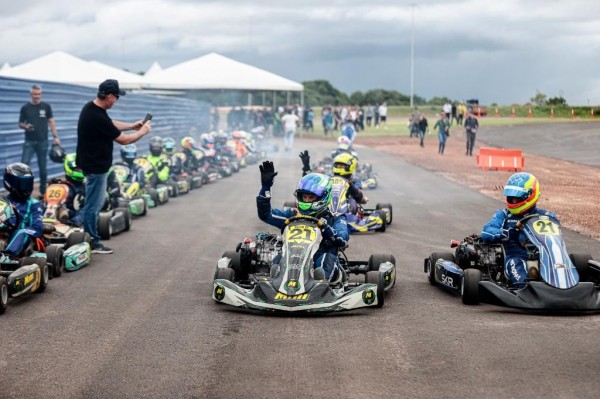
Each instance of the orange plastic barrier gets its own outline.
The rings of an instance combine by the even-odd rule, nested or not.
[[[477,164],[481,169],[511,171],[521,171],[524,166],[524,158],[520,149],[504,149],[485,147],[481,147],[476,157]]]

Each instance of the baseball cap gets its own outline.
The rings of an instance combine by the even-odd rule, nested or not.
[[[122,96],[126,94],[126,92],[122,90],[120,90],[119,85],[117,80],[113,79],[107,79],[99,85],[99,92],[106,95],[108,94],[112,94],[118,96]]]

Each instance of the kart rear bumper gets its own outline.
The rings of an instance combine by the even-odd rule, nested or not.
[[[600,311],[600,297],[598,288],[591,282],[581,282],[572,288],[566,289],[560,289],[552,287],[545,283],[536,281],[528,282],[524,288],[513,290],[508,290],[490,281],[481,281],[479,284],[479,294],[481,302],[502,306],[531,310],[588,311]]]
[[[338,294],[333,291],[326,282],[318,283],[307,293],[292,296],[283,294],[275,290],[268,281],[261,281],[250,290],[241,287],[227,280],[217,279],[214,283],[214,287],[212,297],[215,301],[237,307],[246,309],[270,312],[334,312],[377,306],[379,299],[377,295],[377,284],[364,284],[349,291]]]

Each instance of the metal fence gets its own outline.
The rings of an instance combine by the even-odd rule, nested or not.
[[[37,84],[42,87],[42,101],[49,103],[51,106],[62,146],[68,153],[75,152],[77,140],[77,123],[82,106],[96,97],[97,90],[93,88],[66,84],[6,78],[0,76],[0,166],[2,171],[9,163],[20,162],[24,137],[24,131],[18,127],[20,108],[31,99],[29,92],[32,85]],[[140,120],[149,112],[153,114],[152,125],[152,132],[136,143],[140,155],[149,153],[148,140],[155,136],[175,138],[177,142],[183,137],[192,134],[209,131],[210,104],[184,98],[150,95],[139,93],[129,93],[119,99],[118,103],[108,112],[112,119],[128,122]],[[48,160],[48,177],[63,175],[63,165],[54,163]],[[113,156],[115,160],[120,159],[120,145],[115,143]],[[31,166],[35,176],[38,176],[37,158],[33,157]],[[52,145],[52,135],[49,133],[49,145]]]

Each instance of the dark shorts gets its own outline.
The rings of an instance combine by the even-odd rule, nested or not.
[[[386,116],[380,116],[380,120],[383,122],[385,122],[387,118]]]

